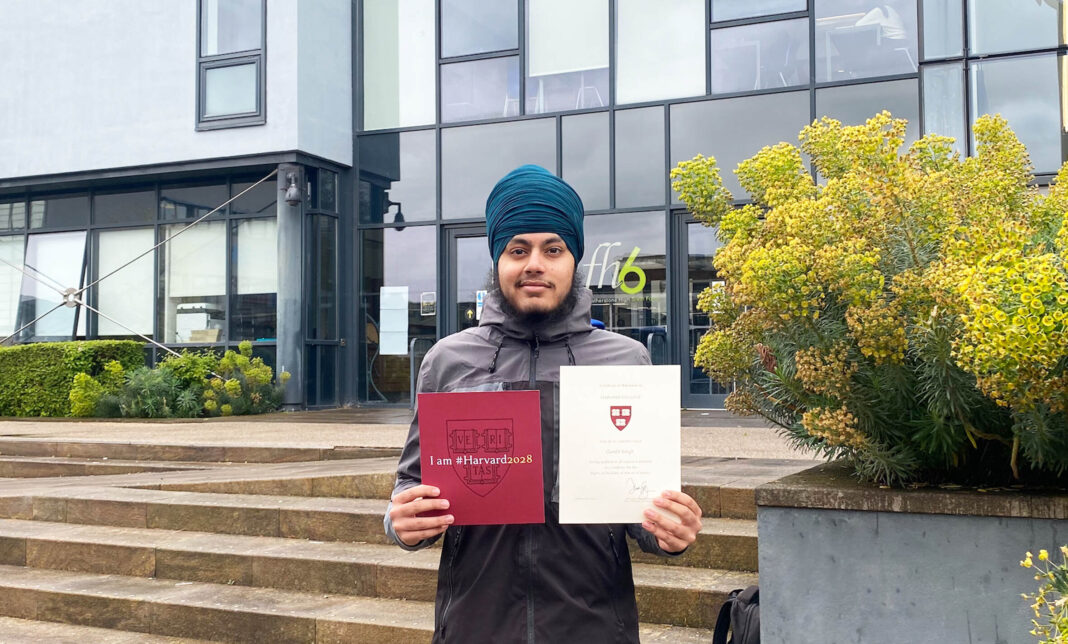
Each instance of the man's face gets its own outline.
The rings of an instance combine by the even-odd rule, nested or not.
[[[524,315],[542,315],[555,312],[570,292],[575,269],[575,259],[562,239],[556,233],[527,233],[513,236],[497,262],[498,280],[502,294],[515,310]]]

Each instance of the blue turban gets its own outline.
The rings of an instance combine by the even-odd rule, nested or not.
[[[574,189],[564,181],[540,166],[534,165],[523,165],[510,172],[495,185],[486,202],[486,227],[489,249],[495,265],[510,240],[516,235],[526,233],[557,233],[564,242],[578,263],[584,253],[583,236],[583,221],[584,209],[580,198]]]

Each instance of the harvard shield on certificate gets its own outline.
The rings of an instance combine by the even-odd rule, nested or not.
[[[644,509],[654,508],[652,502],[663,490],[681,490],[680,373],[678,365],[662,366],[563,366],[560,371],[560,422],[559,479],[560,523],[641,523]]]

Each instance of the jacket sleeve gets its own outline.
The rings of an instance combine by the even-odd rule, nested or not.
[[[419,432],[418,405],[417,403],[407,438],[398,464],[395,484],[391,497],[406,489],[421,484],[421,469]],[[427,547],[436,541],[440,535],[421,541],[413,546],[409,546],[400,541],[392,524],[389,512],[393,505],[390,501],[383,519],[385,532],[390,539],[404,550],[417,550]],[[428,352],[421,367],[416,389],[417,393],[424,391],[433,391],[428,382],[429,365],[432,355]]]

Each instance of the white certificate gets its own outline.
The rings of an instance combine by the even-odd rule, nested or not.
[[[681,490],[680,375],[679,365],[664,366],[562,366],[560,372],[560,422],[559,479],[560,523],[639,523],[644,520],[643,511],[654,507],[652,501],[664,490]]]

